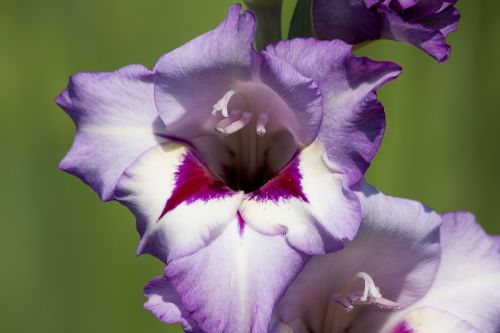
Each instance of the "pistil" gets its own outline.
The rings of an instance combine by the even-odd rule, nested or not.
[[[233,90],[229,90],[213,107],[212,114],[215,115],[220,111],[225,118],[229,116],[228,107],[229,102],[232,96],[233,96],[237,93]]]
[[[357,305],[365,305],[372,304],[381,309],[392,310],[397,310],[402,306],[398,303],[385,298],[384,298],[370,275],[364,272],[358,272],[349,279],[337,293],[333,294],[330,300],[330,304],[336,305],[336,310],[334,306],[327,312],[324,323],[323,332],[343,332],[343,328],[348,326],[348,321],[353,320],[352,318],[345,317],[345,313],[354,310]],[[357,290],[352,290],[355,283],[360,280],[363,280],[364,284],[363,291]]]
[[[332,296],[334,301],[340,305],[347,312],[353,309],[354,305],[363,304],[374,304],[380,308],[389,309],[396,309],[400,307],[400,304],[384,298],[380,292],[379,288],[375,284],[372,278],[366,272],[359,272],[351,277],[346,283],[339,293]],[[364,282],[364,289],[362,294],[355,292],[349,292],[354,283],[361,278]]]

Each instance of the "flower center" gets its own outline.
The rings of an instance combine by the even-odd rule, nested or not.
[[[286,109],[283,101],[271,90],[251,83],[240,84],[238,88],[227,91],[213,106],[211,114],[214,121],[213,130],[217,137],[211,139],[217,141],[216,150],[212,144],[209,155],[218,156],[218,159],[205,156],[204,160],[208,161],[207,166],[227,185],[234,190],[241,190],[248,193],[257,190],[270,179],[289,162],[296,152],[298,147],[294,139],[285,126],[286,120],[281,110]]]

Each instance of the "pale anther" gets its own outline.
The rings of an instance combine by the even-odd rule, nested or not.
[[[220,111],[222,113],[223,117],[227,117],[229,116],[228,105],[231,98],[236,92],[233,90],[229,90],[213,107],[212,114],[214,115],[218,112]]]
[[[265,134],[266,132],[266,125],[268,121],[268,115],[266,114],[259,114],[257,120],[256,127],[256,131],[257,135],[261,136]]]

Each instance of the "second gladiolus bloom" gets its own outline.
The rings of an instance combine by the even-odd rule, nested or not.
[[[416,46],[440,62],[446,61],[450,57],[451,48],[446,41],[447,35],[456,30],[460,16],[459,12],[454,6],[458,0],[312,0],[312,28],[316,37],[320,39],[341,39],[352,44],[356,44],[381,39],[388,39],[406,43]]]

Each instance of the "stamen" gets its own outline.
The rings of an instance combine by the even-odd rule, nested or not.
[[[259,114],[256,125],[256,131],[257,135],[261,136],[265,134],[266,132],[266,126],[268,119],[268,115],[266,114]]]
[[[253,113],[247,112],[243,112],[242,115],[240,110],[240,115],[236,116],[237,117],[235,120],[231,119],[231,114],[230,118],[226,118],[222,120],[216,125],[215,130],[219,133],[223,135],[230,135],[237,132],[246,126],[250,121]]]
[[[219,121],[216,126],[216,131],[218,127],[219,128],[223,128],[227,126],[241,118],[241,113],[242,115],[243,111],[236,109],[232,109],[227,117]]]
[[[400,304],[384,298],[381,294],[379,289],[375,284],[372,278],[367,273],[359,272],[351,277],[344,286],[339,294],[334,294],[331,298],[347,312],[353,309],[354,305],[363,304],[373,304],[382,309],[396,309],[400,308]],[[349,292],[354,283],[360,279],[364,279],[364,289],[362,294],[358,292]]]
[[[227,109],[230,100],[232,96],[236,93],[234,90],[230,90],[213,106],[212,115],[216,115],[219,110],[222,114],[224,118],[229,116],[228,107]]]

